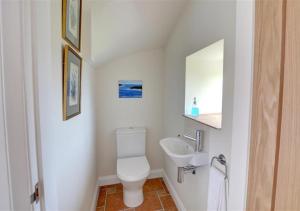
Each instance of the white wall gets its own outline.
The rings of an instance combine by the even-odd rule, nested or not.
[[[44,190],[45,204],[46,210],[88,210],[90,209],[96,185],[96,145],[94,97],[94,83],[95,73],[92,67],[87,63],[83,57],[82,85],[82,101],[81,114],[67,121],[63,121],[62,104],[62,51],[64,43],[61,38],[61,1],[34,1],[33,11],[34,43],[34,67],[36,75],[36,83],[38,114],[38,121],[40,126],[38,135],[40,140],[40,153],[42,157],[42,169]],[[84,31],[83,36],[89,33]],[[83,49],[87,46],[82,46]]]
[[[182,15],[168,43],[166,50],[165,95],[165,111],[164,120],[165,136],[175,136],[180,133],[188,133],[192,134],[196,128],[202,128],[205,132],[205,150],[209,152],[210,156],[217,155],[222,153],[230,160],[233,109],[233,91],[235,59],[235,1],[190,1]],[[185,97],[184,93],[185,71],[185,57],[196,51],[205,47],[212,43],[224,38],[224,66],[223,107],[222,130],[218,130],[210,129],[183,117]],[[208,168],[202,168],[197,171],[197,175],[189,175],[183,184],[176,183],[176,166],[166,158],[165,165],[165,169],[167,174],[183,202],[187,210],[191,211],[206,210],[208,184]]]
[[[247,183],[248,179],[247,175],[248,167],[249,147],[250,143],[251,109],[253,64],[254,46],[253,48],[254,32],[254,21],[255,13],[254,0],[247,1],[237,1],[236,32],[236,62],[235,66],[236,70],[235,73],[234,108],[232,138],[231,161],[231,181],[229,189],[230,191],[229,196],[229,210],[246,210],[246,201]]]
[[[163,108],[163,83],[164,79],[163,72],[164,53],[161,49],[137,53],[117,60],[98,68],[96,77],[97,85],[96,91],[97,95],[97,154],[98,176],[104,176],[116,174],[117,151],[115,135],[115,129],[120,127],[141,126],[147,128],[146,151],[148,160],[152,169],[162,168],[163,153],[158,143],[162,136]],[[118,80],[143,80],[143,99],[118,99]]]

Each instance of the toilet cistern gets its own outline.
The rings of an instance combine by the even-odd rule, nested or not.
[[[127,207],[137,207],[144,202],[143,190],[143,186],[150,172],[150,167],[147,159],[145,154],[146,140],[146,129],[141,127],[139,128],[130,127],[128,128],[119,128],[116,130],[117,150],[117,175],[121,182],[123,186],[123,198],[124,202]]]

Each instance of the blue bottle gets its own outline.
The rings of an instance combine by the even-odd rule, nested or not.
[[[196,97],[194,97],[193,102],[191,113],[191,117],[192,116],[196,117],[199,116],[199,109],[197,105]]]

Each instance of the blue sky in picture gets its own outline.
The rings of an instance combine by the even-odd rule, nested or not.
[[[143,85],[142,81],[125,80],[121,80],[120,82],[119,80],[119,98],[142,98],[142,91]]]

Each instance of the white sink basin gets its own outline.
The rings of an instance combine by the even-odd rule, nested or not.
[[[197,166],[201,166],[206,165],[210,162],[209,161],[208,153],[203,151],[201,152],[194,152],[194,150],[190,145],[179,138],[170,137],[170,138],[161,139],[160,144],[162,148],[165,152],[171,159],[176,165],[178,167],[185,167],[190,165]]]

